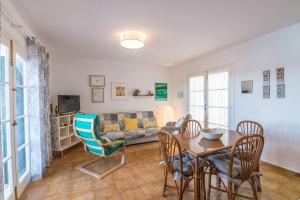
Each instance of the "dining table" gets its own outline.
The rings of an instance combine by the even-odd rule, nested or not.
[[[205,167],[207,162],[208,156],[216,154],[220,151],[231,148],[243,135],[237,131],[229,130],[224,130],[224,133],[220,139],[214,140],[210,140],[205,138],[200,134],[194,137],[188,137],[184,136],[180,133],[175,135],[176,138],[181,146],[181,150],[184,150],[193,155],[197,158],[197,162],[195,162],[194,173],[194,200],[205,200],[206,198],[205,186],[205,182],[200,182],[205,180]]]

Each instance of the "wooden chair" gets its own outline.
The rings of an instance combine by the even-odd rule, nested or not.
[[[182,200],[184,191],[188,188],[189,183],[193,180],[195,159],[191,158],[189,155],[182,151],[179,143],[173,134],[162,130],[158,132],[158,136],[161,150],[163,156],[164,172],[164,182],[162,195],[164,196],[165,191],[168,187],[177,189],[178,197],[179,200]],[[167,181],[168,175],[172,175],[175,186],[167,185]]]
[[[99,124],[99,119],[97,115],[93,114],[76,114],[73,123],[75,134],[82,142],[84,146],[85,151],[92,153],[100,157],[98,158],[83,164],[76,168],[95,177],[101,179],[119,168],[125,164],[125,142],[122,140],[112,140],[106,137],[101,135],[98,128]],[[121,163],[102,174],[99,174],[93,171],[86,168],[86,166],[91,164],[103,158],[107,158],[119,151],[121,152]]]
[[[257,122],[248,120],[244,120],[244,121],[239,122],[237,126],[236,131],[241,133],[243,135],[264,135],[264,131],[262,125]]]
[[[237,126],[236,131],[241,133],[243,135],[260,135],[264,136],[264,131],[262,125],[257,122],[248,120],[244,120],[244,121],[239,122]],[[257,175],[255,176],[255,180],[258,192],[261,192],[262,189],[261,188],[260,176],[262,175],[260,172],[259,161],[256,168]],[[260,154],[259,159],[261,156]]]
[[[195,137],[199,135],[201,130],[201,126],[200,122],[196,120],[191,119],[186,121],[185,121],[182,126],[181,130],[181,134],[185,137],[188,138]]]
[[[250,183],[253,193],[254,199],[257,199],[257,192],[255,184],[254,175],[264,144],[264,137],[261,135],[247,135],[249,136],[244,136],[238,140],[231,150],[230,155],[226,154],[220,154],[209,156],[208,160],[211,166],[209,176],[208,185],[209,183],[208,194],[208,199],[210,196],[210,189],[215,189],[228,193],[228,200],[234,200],[237,195],[248,199],[252,198],[244,195],[238,194],[241,185],[245,182]],[[217,187],[211,186],[211,178],[213,174],[217,175],[220,179],[224,189]],[[225,183],[227,180],[227,186]]]

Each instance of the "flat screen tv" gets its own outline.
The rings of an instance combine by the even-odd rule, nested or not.
[[[58,112],[61,114],[66,113],[79,112],[80,110],[80,96],[78,95],[58,95]]]

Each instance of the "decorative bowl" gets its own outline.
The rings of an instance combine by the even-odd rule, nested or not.
[[[219,129],[213,128],[211,129],[202,129],[201,132],[202,136],[206,139],[211,140],[216,140],[222,137],[225,131],[223,129]]]

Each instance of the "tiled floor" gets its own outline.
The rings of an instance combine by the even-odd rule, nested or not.
[[[84,152],[82,146],[65,153],[65,156],[61,159],[56,159],[48,170],[44,179],[30,184],[22,196],[21,200],[107,200],[130,200],[135,199],[139,200],[162,199],[168,200],[173,199],[177,199],[176,191],[171,189],[167,191],[164,198],[161,196],[163,172],[159,165],[158,150],[158,143],[147,143],[149,144],[135,145],[126,148],[126,165],[121,168],[117,171],[102,180],[96,179],[75,169],[77,165],[87,160],[94,158],[94,156]],[[261,165],[261,170],[263,174],[262,181],[263,190],[259,195],[260,199],[273,200],[298,200],[300,197],[300,177],[263,165]],[[226,199],[224,194],[212,191],[211,199]],[[193,193],[187,191],[184,196],[184,200],[193,199]],[[249,187],[245,184],[241,191],[251,194]]]

